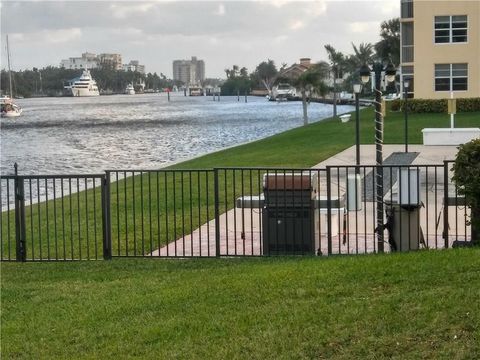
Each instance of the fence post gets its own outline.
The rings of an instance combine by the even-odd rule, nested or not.
[[[448,161],[444,161],[444,183],[443,206],[443,233],[442,233],[444,241],[444,247],[447,248],[449,247],[449,225],[448,221],[449,211],[449,204],[448,199],[449,193],[448,184],[449,180],[448,175]]]
[[[216,167],[214,170],[214,197],[215,219],[215,241],[216,257],[220,257],[220,227],[219,200],[219,187],[218,170]]]
[[[23,177],[18,177],[18,167],[17,163],[14,164],[15,176],[14,182],[15,194],[15,223],[16,245],[16,261],[22,262],[26,262],[26,243],[25,239],[26,235],[25,224],[25,213],[24,190],[24,182]]]
[[[111,232],[110,199],[110,172],[106,170],[106,176],[102,180],[102,189],[101,193],[102,197],[102,206],[103,228],[103,256],[104,260],[109,260],[112,258],[111,237]]]
[[[331,169],[328,165],[326,168],[327,191],[327,239],[328,255],[332,255],[332,225],[331,221],[332,211],[331,190]]]

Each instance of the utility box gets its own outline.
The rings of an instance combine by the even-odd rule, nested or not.
[[[264,202],[262,214],[263,255],[285,255],[315,254],[315,221],[313,200],[315,195],[316,174],[292,173],[294,174],[265,174],[263,180]]]

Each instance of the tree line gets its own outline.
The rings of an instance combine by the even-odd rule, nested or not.
[[[357,78],[359,68],[364,64],[369,64],[375,61],[380,61],[385,62],[392,61],[397,67],[400,62],[400,25],[399,18],[396,18],[382,22],[380,29],[380,41],[374,44],[368,43],[362,43],[358,45],[352,44],[353,53],[349,54],[344,54],[330,45],[324,45],[328,58],[328,62],[319,62],[312,70],[312,72],[320,72],[326,77],[331,76],[332,79],[345,78],[338,90],[351,90],[353,83]],[[279,69],[272,59],[260,63],[253,72],[249,73],[247,68],[234,65],[230,68],[225,70],[227,80],[224,83],[222,87],[222,94],[229,95],[235,95],[253,89],[264,88],[270,92],[273,86],[277,83],[285,80],[282,76],[282,71],[286,68],[286,64],[282,64]]]
[[[309,67],[309,69],[295,78],[285,78],[282,72],[286,67],[285,63],[278,69],[273,60],[268,60],[259,64],[253,72],[249,74],[246,68],[235,65],[230,69],[225,70],[227,78],[222,87],[222,94],[233,95],[246,92],[250,89],[257,88],[264,88],[270,93],[274,85],[283,82],[287,82],[299,91],[302,99],[304,123],[308,124],[307,103],[312,96],[319,96],[323,97],[329,92],[333,93],[334,115],[336,117],[336,96],[338,92],[344,90],[352,92],[353,83],[359,80],[359,70],[363,64],[370,64],[376,61],[386,63],[392,61],[397,68],[400,63],[400,22],[398,17],[381,23],[380,30],[380,41],[374,44],[361,42],[358,46],[352,43],[352,54],[345,54],[335,49],[331,44],[324,45],[329,61],[321,61]],[[331,79],[332,86],[327,85],[326,79]],[[342,79],[341,83],[337,85],[337,79]],[[369,89],[364,89],[367,94]]]
[[[26,97],[37,96],[57,96],[62,95],[65,84],[72,79],[80,76],[83,70],[81,69],[69,69],[49,66],[42,69],[34,68],[32,70],[12,71],[12,80],[13,95]],[[127,85],[131,83],[134,84],[144,83],[147,90],[159,90],[165,88],[170,88],[176,85],[178,86],[182,84],[166,78],[166,75],[154,73],[142,74],[138,72],[114,70],[109,68],[101,69],[90,69],[92,76],[96,81],[99,88],[103,91],[115,93],[123,93]],[[3,94],[9,94],[9,73],[3,69],[0,74],[1,88]]]

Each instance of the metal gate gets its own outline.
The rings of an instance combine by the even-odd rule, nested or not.
[[[15,175],[3,176],[0,181],[0,201],[2,205],[2,213],[0,219],[0,244],[2,260],[30,261],[75,260],[94,260],[108,257],[108,238],[105,225],[105,210],[106,206],[105,195],[105,174],[89,174],[87,175],[46,175],[24,176]]]

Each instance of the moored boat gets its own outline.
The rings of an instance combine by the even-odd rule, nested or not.
[[[295,87],[294,87],[287,83],[280,83],[272,88],[272,92],[270,97],[269,100],[272,101],[280,101],[293,100],[297,98],[298,97],[296,91]]]
[[[203,96],[203,88],[199,86],[191,86],[187,89],[189,90],[189,95],[192,96]]]
[[[76,97],[99,96],[100,95],[98,87],[96,81],[92,77],[89,70],[85,69],[80,77],[73,82],[73,84],[69,87],[73,96]]]
[[[10,97],[6,96],[1,98],[0,107],[0,116],[7,118],[17,117],[21,115],[22,111],[21,107],[13,103],[12,98],[13,92],[12,83],[12,79],[10,65],[10,54],[9,49],[8,34],[6,37],[6,45],[7,55],[9,74],[9,81]]]
[[[1,105],[0,103],[1,111],[1,117],[9,118],[16,117],[20,116],[22,112],[22,108],[19,106],[13,103],[13,101],[8,97],[3,97],[1,100]]]
[[[125,94],[132,95],[136,94],[135,93],[134,87],[133,84],[128,84],[125,90]]]

